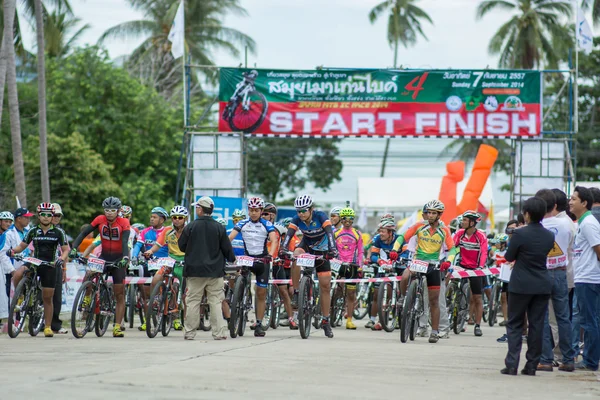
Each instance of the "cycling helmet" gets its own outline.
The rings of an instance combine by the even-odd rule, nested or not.
[[[263,199],[259,197],[251,197],[248,201],[248,208],[252,208],[256,209],[257,208],[262,209],[265,207],[265,203]]]
[[[277,210],[276,206],[272,203],[266,203],[264,207],[264,208],[263,212],[274,213],[272,214],[277,214]]]
[[[178,205],[171,209],[170,214],[171,217],[176,216],[183,216],[188,217],[189,215],[188,211],[185,207]]]
[[[333,207],[330,212],[329,214],[330,216],[334,215],[341,216],[340,213],[342,209],[341,207]]]
[[[224,226],[227,226],[227,221],[225,219],[221,218],[217,218],[216,221]]]
[[[167,211],[164,208],[160,207],[155,207],[151,210],[151,214],[156,214],[163,217],[165,220],[168,219],[169,215]]]
[[[121,209],[121,213],[123,217],[126,217],[131,215],[132,213],[132,208],[126,205],[123,205]]]
[[[389,220],[387,219],[394,221],[395,219],[394,215],[390,214],[391,213],[386,213],[380,217],[380,222],[384,220]]]
[[[284,218],[281,222],[282,225],[287,228],[291,222],[292,220],[292,218],[287,217],[289,218]]]
[[[431,201],[426,204],[425,204],[424,208],[425,212],[428,211],[436,211],[440,214],[444,212],[445,208],[444,204],[441,201],[437,200],[431,200]]]
[[[313,200],[311,196],[309,195],[300,195],[295,199],[294,203],[294,207],[297,209],[305,209],[309,208],[313,206]]]
[[[458,218],[455,218],[450,222],[449,227],[450,229],[455,230],[459,229],[460,225]]]
[[[395,230],[395,225],[394,221],[389,219],[384,219],[386,220],[383,220],[379,223],[378,228],[382,229],[386,229]]]
[[[122,203],[120,199],[116,197],[110,197],[106,198],[102,203],[102,208],[105,209],[121,209],[122,205]]]
[[[141,223],[135,223],[132,225],[131,226],[139,231],[143,230],[144,228],[145,230],[145,225]]]
[[[14,217],[12,213],[8,211],[3,211],[5,212],[0,212],[0,220],[7,220],[14,221]]]
[[[37,206],[37,212],[38,214],[42,212],[51,212],[53,215],[55,210],[55,209],[53,204],[51,203],[43,202]]]
[[[283,225],[279,223],[274,224],[274,226],[277,229],[281,236],[285,235],[287,232],[287,228]]]
[[[246,218],[246,215],[244,211],[240,209],[237,209],[233,212],[232,217],[234,219],[241,219]]]
[[[467,218],[477,223],[481,221],[481,216],[477,212],[470,210],[468,210],[462,214],[462,219]]]
[[[501,233],[500,233],[495,236],[496,243],[507,243],[509,239],[508,235]]]
[[[346,208],[341,209],[339,215],[342,218],[349,218],[347,217],[354,218],[355,216],[355,212],[352,208],[348,207],[344,207]]]

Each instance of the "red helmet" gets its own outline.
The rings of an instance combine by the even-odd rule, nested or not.
[[[262,209],[265,207],[265,203],[263,199],[259,197],[253,197],[248,200],[248,208],[257,208]]]
[[[52,203],[44,202],[37,206],[37,212],[38,214],[42,212],[49,212],[53,214],[54,214],[55,210],[55,208],[53,204]]]

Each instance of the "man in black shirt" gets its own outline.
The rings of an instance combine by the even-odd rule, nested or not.
[[[45,266],[38,267],[38,274],[42,288],[42,294],[44,306],[44,318],[45,322],[44,335],[51,338],[54,334],[51,327],[53,312],[53,304],[52,302],[57,275],[55,268],[62,268],[66,263],[69,251],[69,247],[67,241],[64,231],[52,225],[52,219],[54,212],[54,206],[50,203],[41,203],[37,208],[39,221],[39,225],[31,229],[20,244],[15,248],[6,252],[10,257],[25,250],[29,244],[33,242],[34,251],[32,257],[36,258],[43,261],[55,264],[51,267]],[[16,288],[19,283],[28,268],[27,263],[14,272],[13,283]],[[62,254],[60,258],[57,257],[57,252],[59,245]]]

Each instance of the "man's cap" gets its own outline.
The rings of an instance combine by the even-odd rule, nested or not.
[[[31,217],[34,215],[26,208],[19,208],[15,211],[14,216],[15,218],[20,217]]]
[[[207,196],[203,196],[196,202],[192,204],[192,206],[197,207],[213,208],[214,206],[214,202],[211,198]]]
[[[59,203],[53,203],[54,209],[54,215],[63,215],[62,209]]]

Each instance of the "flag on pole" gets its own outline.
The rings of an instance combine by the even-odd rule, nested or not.
[[[184,0],[181,0],[178,8],[170,31],[168,36],[168,40],[172,43],[171,52],[174,58],[176,59],[184,55],[185,30],[184,27]]]
[[[577,10],[577,17],[576,34],[579,48],[583,50],[585,54],[590,54],[593,49],[593,35],[591,27],[587,21],[584,12],[578,5]]]

